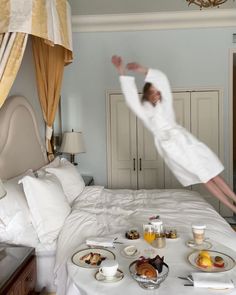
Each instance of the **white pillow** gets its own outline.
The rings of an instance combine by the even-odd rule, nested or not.
[[[60,157],[56,157],[52,162],[50,162],[36,171],[34,171],[34,172],[36,176],[37,177],[44,176],[46,173],[45,169],[48,168],[54,168],[59,166],[60,164]]]
[[[18,181],[23,177],[27,175],[32,175],[30,176],[34,177],[33,170],[29,170],[23,174],[19,176],[6,181],[5,180],[3,184],[5,189],[7,193],[5,197],[1,199],[0,200],[0,218],[5,226],[5,227],[14,219],[16,215],[20,215],[22,216],[20,224],[24,227],[25,224],[27,224],[31,223],[31,220],[29,208],[25,196],[23,189],[22,184],[18,184]]]
[[[57,178],[53,175],[47,174],[43,176],[38,178],[34,178],[30,176],[26,176],[21,180],[31,213],[33,224],[38,235],[40,242],[49,244],[54,242],[57,238],[66,218],[70,214],[71,209],[66,199],[61,186]]]
[[[63,158],[60,162],[60,166],[56,168],[46,168],[45,170],[50,173],[55,175],[59,180],[63,188],[63,190],[67,198],[69,203],[72,204],[72,203],[79,194],[84,190],[85,186],[85,184],[79,172],[73,164],[72,164],[67,160]]]

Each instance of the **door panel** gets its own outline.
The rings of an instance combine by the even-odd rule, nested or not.
[[[164,188],[164,164],[163,160],[157,152],[154,141],[154,138],[150,131],[144,126],[141,120],[137,120],[137,124],[138,127],[137,130],[138,162],[138,189],[144,188],[149,189],[160,188]]]
[[[191,92],[191,112],[192,116],[191,125],[192,134],[196,136],[199,140],[203,142],[213,151],[219,156],[219,95],[218,91],[205,91],[199,92]],[[219,213],[220,207],[220,202],[215,197],[211,196],[209,192],[205,189],[202,184],[192,186],[193,190],[198,191]]]
[[[179,124],[188,130],[190,130],[190,93],[188,92],[175,92],[177,93],[173,93],[173,106],[175,111],[176,119],[177,123]],[[183,188],[183,187],[176,178],[167,166],[165,166],[165,188]]]
[[[137,188],[137,165],[136,142],[136,118],[133,114],[127,107],[122,95],[113,94],[110,100],[111,120],[110,136],[111,140],[111,188]]]

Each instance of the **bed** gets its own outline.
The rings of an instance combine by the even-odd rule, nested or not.
[[[207,225],[207,236],[213,241],[223,241],[232,252],[236,249],[236,234],[225,220],[198,193],[187,190],[112,190],[99,186],[85,187],[81,177],[75,167],[65,160],[56,158],[51,164],[47,160],[44,145],[41,140],[35,116],[31,106],[24,97],[9,97],[0,111],[0,177],[4,180],[4,184],[8,191],[7,197],[0,200],[0,236],[1,242],[30,245],[36,248],[38,279],[37,286],[39,290],[45,286],[49,292],[57,291],[57,295],[65,295],[68,282],[68,277],[66,264],[76,249],[90,236],[109,236],[124,232],[131,227],[140,227],[150,216],[159,215],[166,226],[177,228],[186,238],[191,235],[191,224],[200,220]],[[14,204],[9,211],[9,201]]]

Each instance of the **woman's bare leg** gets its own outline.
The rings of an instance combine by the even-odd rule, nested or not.
[[[218,186],[220,190],[224,192],[224,194],[230,198],[235,202],[236,202],[236,196],[234,192],[233,192],[229,186],[222,177],[218,176],[215,177],[211,180],[214,181],[217,186]]]
[[[220,201],[234,212],[236,213],[236,206],[235,206],[229,201],[227,197],[224,193],[224,192],[220,190],[218,186],[216,185],[214,181],[211,180],[206,183],[204,183],[204,185],[213,196],[217,197]]]

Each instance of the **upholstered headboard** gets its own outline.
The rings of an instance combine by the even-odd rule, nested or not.
[[[3,180],[11,178],[23,173],[24,172],[29,169],[37,170],[48,162],[45,147],[41,140],[35,114],[29,102],[23,96],[12,96],[7,99],[0,111],[0,176]]]

